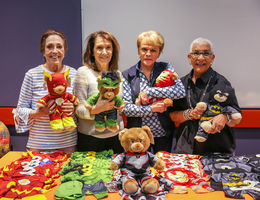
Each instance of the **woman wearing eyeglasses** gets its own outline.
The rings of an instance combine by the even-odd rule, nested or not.
[[[230,82],[225,77],[213,70],[212,64],[215,58],[212,48],[212,44],[208,39],[202,38],[197,38],[190,44],[190,52],[188,55],[188,59],[193,68],[188,75],[181,78],[187,94],[185,98],[177,100],[175,100],[170,115],[173,122],[181,123],[176,134],[176,142],[175,151],[178,153],[189,153],[202,155],[206,153],[212,152],[233,153],[236,147],[234,135],[232,127],[241,122],[238,120],[230,119],[230,116],[226,114],[218,114],[210,120],[212,126],[209,132],[208,139],[204,142],[197,142],[194,138],[198,130],[199,119],[203,113],[197,109],[195,109],[197,103],[202,101],[208,103],[212,101],[213,96],[211,91],[214,91],[219,88],[223,88],[225,86],[231,86]],[[241,112],[233,88],[232,89],[232,94],[228,94],[232,97],[230,106]]]

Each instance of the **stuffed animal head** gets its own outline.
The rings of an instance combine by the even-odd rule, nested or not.
[[[108,100],[112,100],[119,92],[119,88],[121,80],[121,78],[119,72],[113,71],[106,71],[101,73],[103,74],[97,78],[98,85],[98,89],[101,95],[102,96]]]
[[[69,70],[68,70],[64,73],[55,73],[49,74],[48,72],[44,71],[44,78],[45,82],[47,85],[48,90],[51,95],[56,96],[62,96],[66,91],[68,85],[70,85],[69,74]]]
[[[222,85],[218,87],[216,87],[217,89],[210,92],[211,101],[209,101],[213,104],[219,103],[220,104],[223,106],[225,106],[233,104],[233,99],[235,99],[234,93],[235,95],[234,89],[230,86],[226,85]]]
[[[225,93],[220,90],[217,90],[215,96],[214,94],[214,98],[216,101],[221,103],[226,101],[229,95],[228,93]]]
[[[154,139],[149,127],[148,126],[144,126],[141,128],[134,128],[126,129],[122,130],[119,134],[119,139],[122,146],[126,152],[137,153],[146,152],[151,144],[154,144]]]
[[[174,85],[175,79],[176,81],[178,77],[177,73],[173,72],[169,70],[164,70],[156,79],[156,86],[159,87],[163,87],[170,86]]]

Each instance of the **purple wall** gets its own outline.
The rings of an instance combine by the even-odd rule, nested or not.
[[[46,0],[42,1],[32,0],[9,0],[7,1],[0,1],[0,45],[1,43],[0,52],[0,90],[2,93],[0,100],[0,106],[16,106],[17,104],[20,88],[26,71],[38,65],[43,63],[43,58],[40,52],[40,39],[43,32],[48,29],[56,29],[62,31],[68,39],[69,50],[65,56],[64,63],[77,69],[81,64],[81,42],[81,1],[77,0]]]

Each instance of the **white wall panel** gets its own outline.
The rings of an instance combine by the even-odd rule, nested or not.
[[[236,90],[237,95],[240,106],[244,108],[260,108],[260,75],[260,0],[254,0],[160,0],[82,0],[82,28],[83,34],[82,38],[84,42],[89,34],[95,31],[104,29],[114,34],[118,40],[121,48],[120,57],[120,69],[123,70],[135,64],[138,60],[136,41],[137,35],[142,32],[153,29],[160,32],[164,37],[166,42],[164,51],[159,60],[170,62],[174,65],[180,76],[187,74],[191,69],[186,56],[189,50],[189,46],[192,40],[200,36],[208,38],[212,41],[214,50],[216,56],[213,68],[228,78]],[[83,49],[85,45],[83,42]]]

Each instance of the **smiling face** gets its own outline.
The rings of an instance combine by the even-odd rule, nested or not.
[[[189,61],[193,67],[194,71],[194,76],[197,78],[201,76],[206,72],[213,62],[215,57],[215,56],[212,52],[212,51],[211,47],[209,43],[205,41],[199,41],[201,42],[194,43],[192,47],[192,52],[188,54],[188,57]]]
[[[99,36],[95,39],[95,43],[93,51],[94,55],[95,61],[100,71],[103,71],[108,70],[109,64],[111,60],[113,53],[113,46],[111,41],[104,38],[100,36]]]
[[[159,47],[154,45],[150,43],[148,43],[144,41],[142,41],[140,47],[138,48],[138,52],[142,67],[152,68],[157,59],[160,55],[160,51]]]
[[[51,35],[47,37],[45,43],[43,55],[45,57],[46,63],[48,70],[52,71],[53,72],[59,72],[59,71],[62,67],[62,62],[64,58],[65,53],[64,42],[62,38],[58,35]]]

